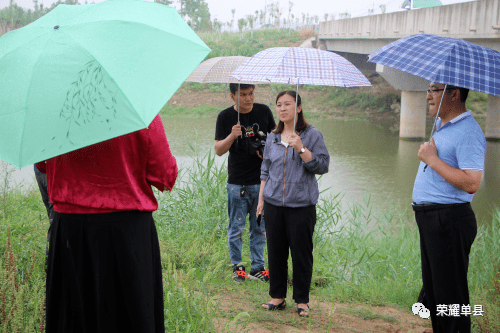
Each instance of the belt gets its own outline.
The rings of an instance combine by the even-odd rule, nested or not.
[[[447,204],[418,204],[412,203],[412,207],[415,212],[420,211],[431,211],[444,209],[451,208],[457,208],[461,207],[470,206],[469,202],[465,203]]]

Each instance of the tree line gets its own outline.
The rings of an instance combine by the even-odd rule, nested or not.
[[[92,3],[92,0],[86,0],[82,3],[78,0],[59,0],[48,7],[44,7],[42,3],[38,4],[38,0],[33,0],[34,6],[34,10],[30,9],[25,9],[17,5],[14,0],[10,0],[9,6],[0,9],[0,34],[25,26],[53,10],[58,4],[77,5]],[[180,8],[179,13],[193,29],[197,31],[204,30],[210,30],[212,26],[208,6],[204,0],[179,0],[180,4]],[[171,5],[173,0],[154,0],[154,2],[166,5]]]
[[[222,22],[216,18],[212,19],[207,3],[203,0],[178,0],[179,6],[178,12],[195,31],[213,31],[219,33],[226,31],[234,31],[236,27],[241,34],[244,30],[249,30],[253,31],[256,26],[294,29],[307,27],[311,27],[318,24],[321,18],[317,15],[312,16],[307,13],[303,13],[299,16],[291,12],[295,4],[290,0],[288,2],[286,8],[282,7],[278,1],[269,3],[260,10],[256,10],[254,14],[248,15],[235,21],[236,8],[231,10],[232,15],[232,19],[226,22]],[[34,21],[49,12],[60,4],[74,5],[87,4],[93,0],[58,0],[49,7],[44,7],[42,3],[38,4],[38,0],[32,0],[34,5],[34,10],[30,9],[25,9],[17,5],[14,0],[10,0],[9,6],[0,9],[0,34],[22,27]],[[157,3],[165,5],[172,5],[173,0],[153,0]],[[335,19],[337,15],[325,13],[324,18],[325,21]],[[352,16],[348,12],[339,14],[339,18],[348,18]]]

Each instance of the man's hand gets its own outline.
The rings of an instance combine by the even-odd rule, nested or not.
[[[236,139],[240,136],[242,136],[242,132],[240,123],[238,122],[237,124],[232,127],[231,135],[232,135],[234,139]]]
[[[261,156],[259,150],[256,150],[256,155],[262,159],[263,161],[263,156]]]
[[[454,186],[471,194],[475,193],[478,189],[481,183],[482,175],[482,171],[476,170],[463,170],[452,167],[438,157],[434,140],[431,137],[430,143],[427,142],[421,145],[418,154],[419,159],[425,163],[434,170],[449,183]]]
[[[215,152],[218,156],[222,156],[224,154],[229,150],[233,143],[238,137],[242,135],[242,131],[240,123],[238,122],[237,124],[232,127],[232,129],[231,133],[227,135],[227,137],[223,140],[216,140],[215,143],[214,148]]]
[[[437,159],[439,159],[438,155],[437,154],[437,149],[433,137],[432,139],[431,137],[430,142],[426,142],[421,145],[418,152],[418,158],[423,162],[429,165]]]

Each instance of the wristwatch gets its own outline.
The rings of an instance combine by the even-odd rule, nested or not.
[[[301,154],[305,152],[305,147],[304,146],[300,149],[299,154]]]

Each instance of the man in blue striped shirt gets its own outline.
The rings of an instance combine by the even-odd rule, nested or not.
[[[470,332],[471,326],[470,317],[462,314],[443,315],[443,311],[437,312],[437,306],[458,304],[459,308],[469,305],[469,297],[467,281],[468,259],[471,247],[477,232],[476,218],[470,204],[481,183],[486,147],[486,142],[483,132],[470,111],[464,108],[468,93],[468,89],[448,85],[445,91],[445,84],[431,83],[427,96],[430,115],[436,116],[441,99],[442,103],[436,127],[436,131],[430,141],[421,145],[418,156],[421,161],[415,182],[413,193],[413,207],[420,235],[421,258],[423,287],[432,322],[433,332]]]

